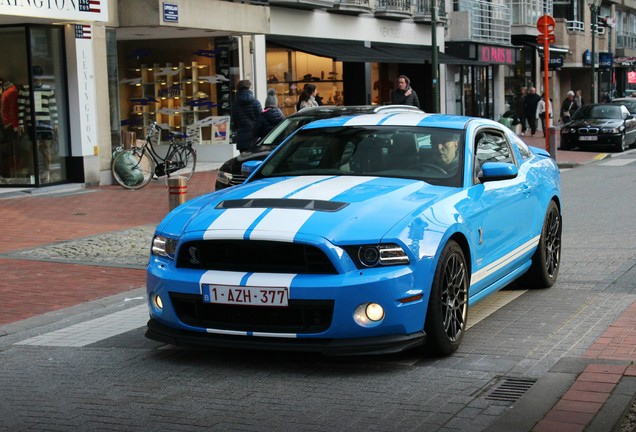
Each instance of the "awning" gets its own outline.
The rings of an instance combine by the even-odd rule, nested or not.
[[[350,41],[346,42],[338,41],[329,42],[323,41],[294,39],[271,36],[267,36],[267,42],[269,43],[319,56],[332,58],[338,61],[351,62],[405,63],[415,64],[432,63],[432,51],[430,47],[396,45],[374,44],[370,47],[366,47],[362,42]],[[456,57],[440,52],[437,59],[440,64],[451,64],[455,65],[462,64],[486,64]]]
[[[563,54],[567,54],[569,53],[569,49],[564,47],[550,46],[549,47],[549,52],[554,53]],[[526,45],[533,47],[539,51],[543,51],[544,48],[543,44],[541,44],[533,42],[522,42]]]

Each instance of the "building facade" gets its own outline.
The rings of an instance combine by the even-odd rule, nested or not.
[[[636,54],[636,2],[604,2],[599,9],[597,25],[591,26],[591,10],[584,0],[261,0],[238,2],[218,0],[58,0],[54,2],[14,0],[5,2],[0,12],[1,47],[7,58],[1,67],[3,124],[0,147],[0,187],[35,187],[67,182],[111,184],[110,163],[114,148],[143,138],[148,122],[158,122],[165,130],[187,132],[197,150],[200,162],[217,166],[237,153],[231,141],[230,113],[238,80],[251,79],[256,97],[263,102],[268,88],[274,88],[283,112],[293,114],[299,92],[307,83],[315,84],[324,104],[388,104],[398,75],[408,75],[424,109],[498,119],[512,107],[520,88],[534,86],[540,94],[543,90],[543,47],[536,42],[536,20],[545,13],[556,18],[556,43],[550,47],[549,85],[555,108],[568,90],[582,89],[586,101],[592,101],[590,50],[593,28],[597,55],[598,94],[622,95],[636,88],[636,78],[631,82]],[[439,67],[439,80],[435,80],[434,67]]]

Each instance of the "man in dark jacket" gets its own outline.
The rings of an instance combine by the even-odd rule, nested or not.
[[[536,87],[530,87],[528,93],[525,98],[525,111],[528,124],[531,130],[531,135],[534,136],[536,132],[537,128],[537,118],[536,116],[537,106],[541,98],[536,92]]]
[[[418,97],[416,93],[410,86],[410,82],[409,78],[404,75],[399,75],[397,82],[397,88],[391,94],[391,103],[401,105],[410,105],[415,107],[420,108]]]
[[[251,90],[252,83],[248,80],[240,80],[237,85],[237,94],[231,111],[232,121],[232,126],[236,133],[236,141],[237,149],[242,152],[248,151],[252,149],[254,144],[254,129],[258,121],[262,111],[262,107],[260,103],[254,96]]]

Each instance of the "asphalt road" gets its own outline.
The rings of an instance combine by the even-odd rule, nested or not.
[[[182,349],[144,339],[145,302],[142,288],[21,321],[0,339],[0,431],[45,430],[140,431],[156,430],[193,431],[471,431],[498,430],[521,405],[528,414],[543,401],[523,397],[544,388],[556,365],[581,361],[587,349],[636,298],[636,231],[632,225],[636,208],[636,151],[562,172],[564,221],[562,265],[557,285],[548,290],[502,292],[492,310],[470,328],[459,351],[449,358],[432,358],[415,351],[390,356],[330,358],[318,355],[226,350],[221,351]],[[530,430],[536,419],[521,415],[512,419],[520,430]],[[41,257],[61,251],[54,243],[47,248],[33,248],[31,256]],[[125,236],[148,236],[146,227],[122,232]],[[501,391],[514,382],[522,387],[516,395]],[[80,252],[89,246],[85,245],[75,245]],[[86,289],[91,290],[91,280],[86,280]],[[63,251],[75,246],[66,242]]]

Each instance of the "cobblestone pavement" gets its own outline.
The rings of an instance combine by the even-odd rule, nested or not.
[[[442,359],[396,356],[370,361],[366,359],[318,360],[297,354],[264,354],[254,357],[204,351],[164,349],[151,354],[109,350],[124,343],[115,337],[88,350],[49,349],[45,351],[29,350],[29,369],[20,368],[24,359],[14,350],[6,350],[0,370],[0,381],[35,389],[28,398],[6,397],[0,425],[20,425],[20,413],[31,412],[31,419],[42,418],[31,429],[46,430],[48,418],[61,429],[76,430],[101,425],[96,430],[148,430],[148,425],[162,425],[167,430],[310,430],[493,431],[607,431],[612,427],[633,398],[636,379],[634,366],[636,315],[631,246],[607,248],[602,227],[593,226],[590,244],[564,244],[569,260],[564,260],[558,289],[528,292],[475,326],[456,355]],[[0,206],[5,223],[0,225],[0,337],[12,338],[16,322],[105,298],[143,290],[148,249],[154,227],[169,210],[165,186],[157,182],[140,191],[126,191],[116,186],[4,199],[0,196]],[[212,189],[215,173],[196,173],[188,186],[190,199]],[[527,387],[518,398],[505,397],[506,386],[515,383]],[[75,395],[62,406],[44,384],[53,382],[57,393]],[[592,161],[598,154],[569,154],[573,165]],[[66,375],[70,364],[76,377],[91,377],[88,387]],[[612,281],[607,275],[625,274],[624,280]],[[140,329],[135,340],[144,340]],[[504,397],[494,397],[500,388]]]

